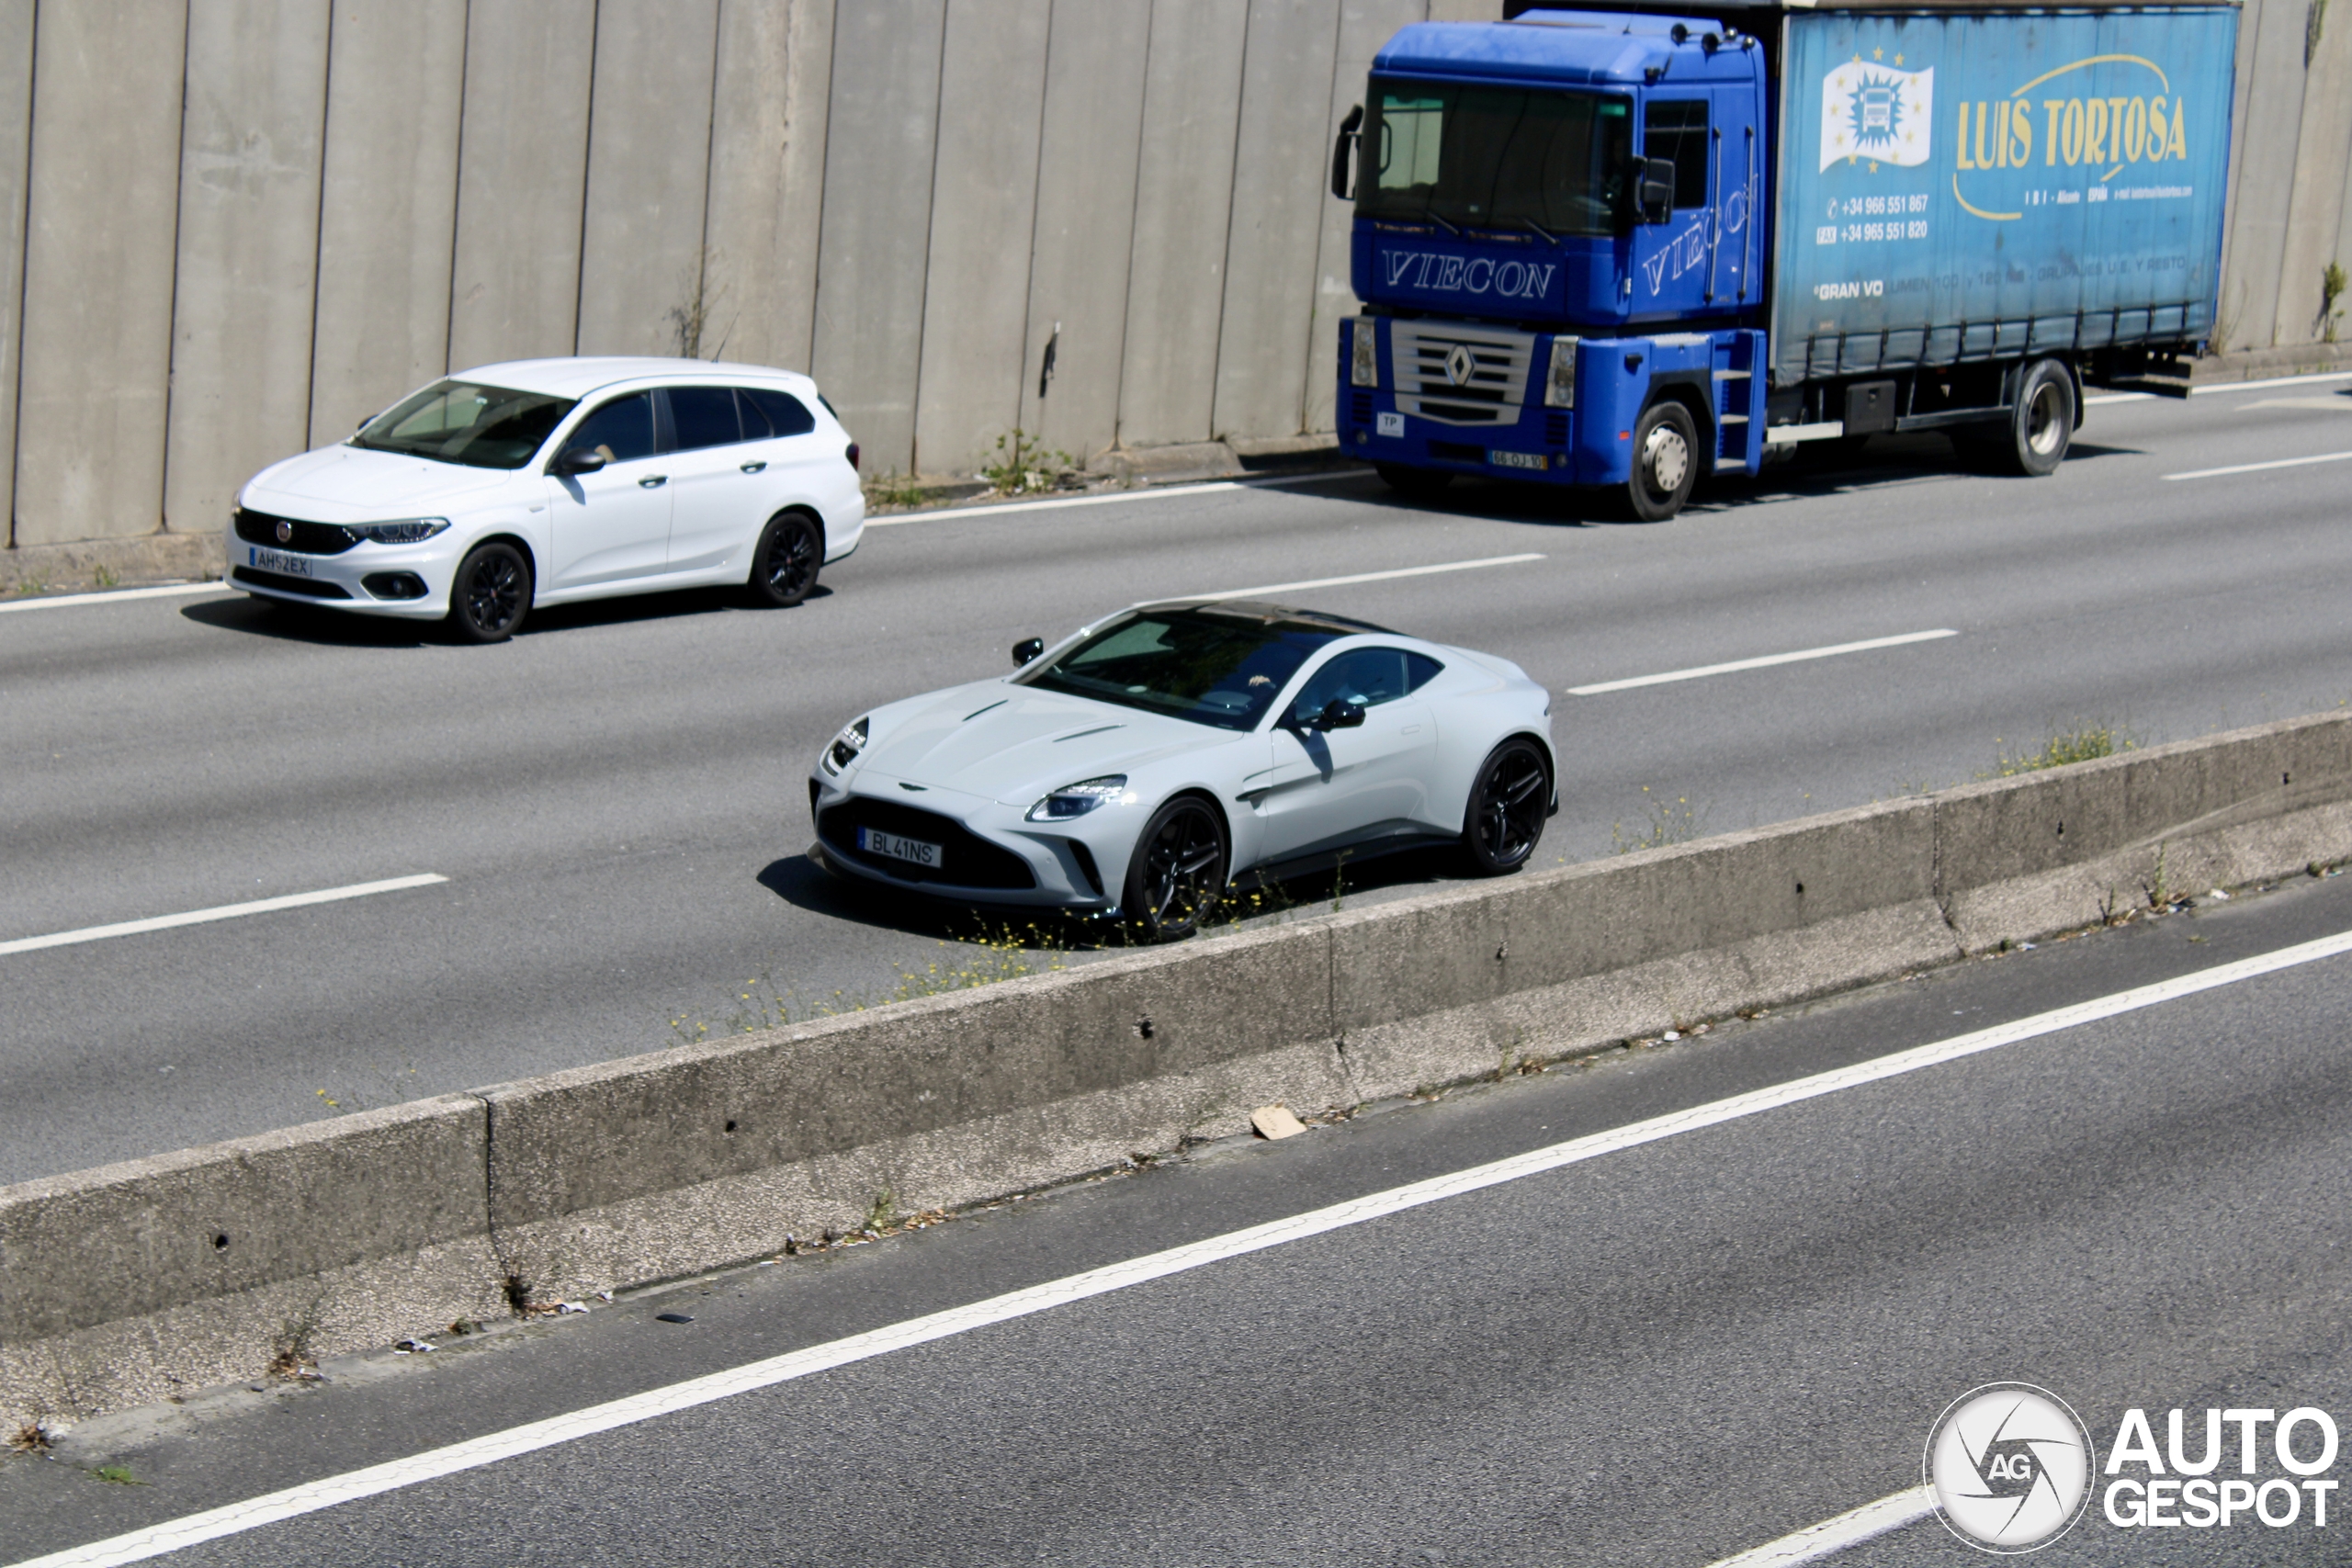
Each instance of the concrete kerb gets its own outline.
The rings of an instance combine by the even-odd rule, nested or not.
[[[1498,1073],[1747,1009],[1781,1006],[2189,896],[2352,857],[2352,716],[2336,713],[1657,850],[1106,959],[1081,967],[0,1190],[0,1416],[86,1415],[262,1371],[288,1353],[334,1354],[506,1311],[514,1294],[537,1302],[662,1280],[775,1253],[786,1238],[852,1228],[883,1198],[900,1212],[956,1207],[1243,1128],[1250,1107],[1278,1101],[1308,1112]]]

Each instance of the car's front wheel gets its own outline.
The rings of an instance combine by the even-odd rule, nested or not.
[[[1154,813],[1140,835],[1126,873],[1121,908],[1130,927],[1141,940],[1155,942],[1177,940],[1196,931],[1222,898],[1227,876],[1228,856],[1224,822],[1213,806],[1197,796],[1184,795],[1167,802]]]
[[[447,622],[462,639],[483,645],[505,640],[518,629],[529,609],[532,597],[532,578],[529,564],[518,548],[493,540],[477,547],[463,558],[453,580]]]
[[[1476,776],[1465,808],[1462,843],[1474,870],[1480,874],[1500,874],[1518,869],[1532,856],[1549,815],[1550,780],[1544,754],[1534,742],[1522,737],[1505,740],[1491,752]]]
[[[755,548],[748,585],[756,601],[770,607],[790,607],[802,602],[816,584],[824,554],[824,538],[817,523],[803,512],[785,512],[768,522]]]

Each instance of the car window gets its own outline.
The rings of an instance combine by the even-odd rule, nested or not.
[[[1397,699],[1424,684],[1442,667],[1429,658],[1393,648],[1364,648],[1339,654],[1312,674],[1291,707],[1294,719],[1302,722],[1320,713],[1332,700],[1339,699],[1367,708]]]
[[[566,450],[588,449],[597,451],[610,463],[629,461],[652,456],[656,449],[651,396],[641,391],[615,400],[595,409],[575,428],[565,443]]]
[[[737,391],[747,439],[792,436],[809,433],[815,426],[813,416],[797,398],[781,390],[761,388],[738,388]]]
[[[1253,728],[1298,670],[1314,652],[1343,632],[1235,604],[1137,611],[1113,623],[1047,664],[1042,660],[1014,679],[1021,683],[1168,715],[1235,731]]]
[[[447,379],[418,392],[367,423],[351,440],[352,446],[479,468],[520,468],[575,405],[572,400]]]
[[[667,389],[676,449],[681,451],[732,444],[744,439],[732,388],[675,387]]]

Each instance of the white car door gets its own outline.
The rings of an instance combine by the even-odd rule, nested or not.
[[[1428,782],[1434,772],[1438,728],[1430,704],[1412,694],[1442,668],[1432,659],[1399,649],[1373,647],[1342,650],[1310,673],[1273,735],[1273,772],[1260,810],[1265,825],[1261,858],[1275,862],[1341,848],[1353,841],[1423,830],[1429,820]],[[1364,709],[1362,726],[1321,731],[1311,723],[1336,698]]]
[[[672,572],[708,570],[737,556],[748,571],[748,544],[756,539],[759,525],[767,520],[760,509],[767,488],[763,474],[768,462],[745,441],[744,422],[732,387],[682,387],[666,388],[673,438],[673,505],[667,565]]]
[[[563,442],[564,452],[587,448],[605,456],[605,466],[593,472],[546,477],[552,559],[543,565],[543,588],[559,591],[658,574],[663,570],[668,553],[672,502],[666,458],[657,452],[652,395],[640,391],[611,400],[591,412]]]

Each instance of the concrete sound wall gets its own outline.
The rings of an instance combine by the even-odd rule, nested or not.
[[[2352,855],[2352,717],[2330,714],[2064,768],[1093,962],[1055,974],[643,1056],[0,1190],[0,1420],[89,1414],[514,1310],[775,1254],[788,1238],[854,1228],[882,1193],[904,1212],[955,1206],[1114,1166],[1125,1156],[1241,1131],[1251,1108],[1276,1101],[1312,1112],[1487,1075],[1759,1006],[1778,1006],[2109,919],[2164,897],[2292,875]]]
[[[1323,188],[1332,137],[1380,43],[1407,22],[1497,17],[1500,0],[0,0],[0,489],[10,513],[0,581],[201,568],[236,484],[272,459],[343,437],[364,416],[442,371],[520,355],[681,350],[812,369],[861,441],[870,472],[971,470],[1014,425],[1083,458],[1111,448],[1329,430],[1334,322],[1356,308],[1347,279],[1347,209]],[[2233,203],[2222,313],[2232,348],[2305,342],[2320,333],[2321,276],[2352,247],[2352,17],[2328,22],[2320,0],[2247,0],[2241,39]],[[1057,376],[1040,397],[1041,358],[1057,326]]]

